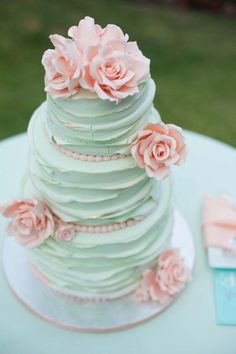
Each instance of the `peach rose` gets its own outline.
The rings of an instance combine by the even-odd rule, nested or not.
[[[74,238],[75,232],[75,228],[73,224],[61,223],[60,223],[57,228],[55,234],[55,238],[62,241],[70,241]]]
[[[147,301],[159,303],[164,303],[168,301],[178,293],[185,285],[191,278],[190,274],[190,270],[184,265],[183,260],[179,255],[178,250],[169,250],[167,251],[159,257],[157,269],[148,269],[143,273],[143,277],[141,283],[139,287],[134,293],[133,298],[138,302],[147,302]]]
[[[68,36],[74,39],[80,52],[85,53],[88,48],[99,45],[99,44],[106,45],[110,42],[115,40],[124,41],[128,42],[128,34],[125,35],[119,27],[115,25],[109,24],[103,29],[100,25],[96,24],[93,18],[87,16],[79,22],[78,26],[73,26],[69,28],[68,32]]]
[[[161,290],[159,285],[156,280],[156,274],[155,270],[149,269],[148,269],[143,273],[143,277],[140,285],[136,290],[133,295],[133,299],[138,302],[153,302],[162,303],[168,300],[169,299],[169,295]]]
[[[95,91],[100,99],[108,99],[116,102],[129,96],[139,92],[138,85],[147,80],[149,76],[149,60],[143,56],[134,43],[126,43],[126,41],[113,40],[104,46],[100,45],[88,48],[85,59],[85,74],[81,82],[81,86],[91,91]]]
[[[162,292],[166,293],[170,296],[176,295],[185,286],[186,282],[190,281],[190,272],[188,268],[184,266],[183,260],[180,256],[178,250],[174,249],[175,250],[169,250],[159,257],[158,262],[158,268],[156,272],[156,282],[159,286]]]
[[[40,201],[36,200],[22,200],[17,202],[13,201],[1,206],[0,210],[3,215],[9,218],[12,218],[7,227],[7,231],[9,235],[15,236],[16,241],[21,245],[29,249],[37,246],[44,242],[44,240],[53,234],[54,228],[54,222],[53,217],[50,211],[44,203]]]
[[[149,78],[149,66],[150,62],[141,52],[138,48],[136,42],[128,42],[128,34],[125,35],[119,27],[115,25],[108,25],[103,29],[94,23],[94,19],[85,16],[85,19],[80,21],[79,26],[72,26],[67,33],[76,41],[78,49],[82,52],[85,74],[80,81],[82,87],[96,93],[102,99],[108,99],[116,102],[128,96],[138,92],[138,85]]]
[[[112,44],[97,51],[96,55],[91,58],[90,66],[85,69],[86,74],[85,79],[85,87],[91,87],[91,83],[94,90],[101,99],[108,99],[116,102],[129,96],[139,92],[138,85],[146,80],[147,78],[149,63],[147,59],[136,56],[128,55],[125,49],[125,45],[120,43],[118,52]]]
[[[94,19],[88,16],[87,16],[79,22],[78,26],[73,26],[69,28],[68,33],[69,37],[73,38],[78,48],[81,53],[84,53],[88,47],[98,45],[100,41],[100,35],[102,32],[102,27],[96,24],[95,23]]]
[[[156,280],[156,271],[151,269],[147,269],[143,274],[143,277],[141,283],[139,287],[135,292],[133,296],[134,300],[138,302],[152,302],[163,303],[169,300],[170,298],[169,294],[161,290],[160,286]]]
[[[46,85],[44,90],[48,92],[55,98],[67,98],[75,94],[79,91],[80,85],[80,79],[83,74],[82,60],[82,56],[73,40],[64,37],[59,35],[51,35],[50,37],[51,41],[54,45],[55,49],[50,49],[45,52],[42,58],[42,63],[45,69],[46,74],[45,81]]]
[[[171,165],[181,165],[184,161],[186,156],[187,150],[181,128],[171,124],[157,123],[159,124],[149,124],[145,127],[144,127],[131,147],[131,153],[139,167],[145,169],[149,177],[154,177],[158,180],[164,179],[169,173]]]
[[[138,85],[149,79],[150,75],[149,70],[150,60],[143,56],[136,43],[137,42],[128,42],[128,35],[123,33],[121,29],[115,25],[108,25],[104,28],[96,24],[92,17],[86,17],[76,26],[69,27],[68,34],[71,39],[57,35],[49,36],[56,49],[50,49],[45,52],[42,60],[46,73],[46,85],[45,90],[49,92],[53,97],[62,97],[66,98],[78,93],[81,87],[97,93],[98,97],[117,102],[129,95],[133,95],[139,91]]]
[[[148,290],[143,287],[138,287],[136,291],[134,292],[133,297],[134,301],[139,302],[146,302],[150,300],[150,296],[149,295]]]

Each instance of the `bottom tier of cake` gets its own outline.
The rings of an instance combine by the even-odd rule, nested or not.
[[[173,226],[173,203],[172,196],[171,179],[168,178],[163,182],[158,202],[155,208],[151,213],[141,220],[132,225],[127,225],[124,228],[104,233],[88,232],[79,231],[71,242],[61,241],[54,237],[50,237],[42,244],[38,247],[30,250],[28,254],[30,262],[35,269],[39,272],[50,287],[55,290],[67,295],[89,298],[94,298],[113,299],[128,294],[137,288],[142,276],[143,271],[148,268],[155,266],[155,260],[164,250],[168,248]]]

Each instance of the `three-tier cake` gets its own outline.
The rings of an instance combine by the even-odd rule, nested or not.
[[[171,165],[179,165],[185,160],[186,148],[181,129],[173,124],[163,124],[157,111],[154,107],[155,83],[150,77],[149,66],[150,61],[142,53],[135,42],[131,42],[118,26],[108,25],[104,28],[95,24],[93,18],[87,17],[76,26],[70,27],[67,38],[57,35],[49,36],[55,48],[45,51],[42,61],[45,69],[45,88],[48,98],[35,112],[30,121],[28,130],[29,142],[29,165],[23,188],[23,199],[7,203],[1,207],[2,214],[11,219],[8,225],[8,234],[15,236],[17,242],[28,249],[28,256],[32,269],[51,288],[66,295],[90,299],[114,299],[133,292],[140,301],[151,300],[160,301],[178,292],[189,278],[189,273],[182,263],[178,251],[169,249],[173,223],[173,203],[170,171]]]

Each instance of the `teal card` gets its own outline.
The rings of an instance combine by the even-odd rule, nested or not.
[[[236,269],[214,269],[215,290],[216,304],[216,310],[217,320],[218,324],[225,325],[236,325]]]

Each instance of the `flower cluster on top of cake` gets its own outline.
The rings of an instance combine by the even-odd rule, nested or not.
[[[45,90],[55,98],[68,98],[75,95],[79,95],[81,90],[85,89],[96,94],[100,99],[113,101],[117,102],[122,99],[139,92],[139,85],[147,81],[150,77],[150,60],[144,56],[138,47],[136,42],[128,41],[128,35],[123,33],[118,26],[110,24],[103,28],[95,23],[94,19],[90,17],[86,17],[79,22],[78,26],[69,27],[68,34],[70,38],[55,34],[49,37],[55,49],[47,49],[43,55],[42,62],[45,69]]]

